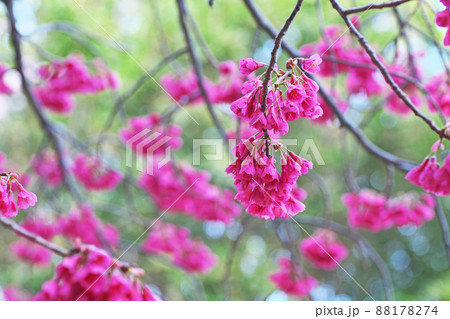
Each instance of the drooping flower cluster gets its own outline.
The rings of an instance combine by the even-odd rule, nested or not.
[[[36,175],[40,177],[46,184],[52,187],[57,187],[61,184],[63,179],[63,175],[59,164],[57,156],[54,152],[46,151],[42,151],[41,153],[34,155],[31,161],[31,164]]]
[[[445,7],[445,9],[439,12],[437,12],[435,20],[437,26],[444,27],[442,28],[447,28],[446,34],[445,34],[443,42],[445,46],[450,46],[450,2],[447,0],[441,0],[441,2]]]
[[[304,71],[315,73],[319,71],[319,65],[322,61],[318,55],[314,55],[307,59],[289,59],[286,64],[287,71],[275,70],[277,75],[275,83],[269,86],[267,97],[264,102],[262,76],[249,78],[242,86],[243,96],[231,104],[231,111],[258,132],[234,147],[234,155],[238,158],[226,169],[227,173],[233,175],[238,193],[235,198],[245,206],[248,213],[266,219],[273,219],[279,217],[288,217],[304,210],[305,206],[301,201],[305,195],[297,188],[296,183],[299,176],[307,173],[312,167],[312,163],[299,157],[274,140],[270,135],[277,134],[283,135],[288,133],[289,127],[288,122],[294,121],[300,117],[308,119],[314,119],[320,117],[323,112],[317,98],[318,85],[306,75],[298,65],[299,60]],[[265,65],[248,58],[240,61],[239,69],[243,74],[248,75]],[[275,156],[280,153],[281,173],[277,171]],[[281,88],[286,88],[286,93],[281,92]]]
[[[312,237],[304,239],[299,246],[299,250],[307,260],[313,264],[315,268],[326,270],[335,270],[339,265],[348,255],[348,249],[342,243],[337,240],[335,233],[325,229],[318,229]]]
[[[142,269],[126,266],[119,261],[112,258],[107,252],[92,246],[83,246],[79,248],[77,253],[71,256],[65,257],[57,267],[53,278],[42,285],[41,291],[36,294],[32,299],[38,301],[151,301],[161,300],[149,288],[141,283],[136,277],[144,275]]]
[[[87,190],[94,191],[101,191],[112,190],[116,188],[123,178],[123,174],[104,165],[99,158],[80,153],[75,157],[72,169],[72,171],[75,177]]]
[[[11,252],[21,260],[34,265],[43,267],[49,265],[51,258],[51,253],[48,249],[27,240],[22,239],[11,244]],[[47,240],[51,240],[58,232],[56,225],[44,221],[44,220],[28,217],[21,224],[22,227],[34,234],[38,235]]]
[[[19,178],[17,174],[13,173],[0,173],[0,212],[1,216],[9,218],[15,217],[18,213],[17,209],[26,209],[30,207],[30,206],[34,206],[37,201],[37,196],[33,193],[26,190],[18,180]],[[16,198],[14,193],[17,193]]]
[[[234,195],[232,191],[227,189],[223,190],[209,182],[211,178],[207,171],[197,170],[187,164],[175,167],[175,163],[171,162],[158,169],[153,175],[143,173],[138,180],[138,186],[145,190],[152,198],[161,210],[168,210],[168,212],[178,212],[199,220],[220,221],[229,224],[241,213],[238,205],[233,200]]]
[[[34,88],[34,93],[43,106],[52,111],[63,114],[68,114],[75,108],[75,101],[74,94],[93,94],[110,89],[115,90],[121,85],[118,76],[115,72],[108,70],[100,60],[95,60],[97,74],[92,74],[85,62],[83,57],[78,55],[71,55],[61,61],[54,61],[42,67],[38,70],[39,75],[43,81],[43,84]]]
[[[9,95],[13,93],[13,91],[11,87],[6,83],[5,79],[5,75],[9,68],[8,66],[1,63],[0,64],[0,94],[5,94]]]
[[[79,240],[85,244],[95,245],[101,247],[114,248],[118,246],[120,241],[120,237],[118,229],[114,226],[110,224],[105,224],[95,216],[93,209],[88,205],[83,205],[78,209],[74,209],[67,215],[60,216],[57,221],[57,226],[59,233],[65,236],[65,237],[74,241]]]
[[[303,270],[297,265],[288,257],[283,257],[278,260],[279,270],[269,276],[270,280],[281,290],[287,294],[302,298],[308,295],[313,288],[317,286],[318,282],[314,277],[309,276],[303,272]]]
[[[372,64],[371,59],[363,49],[354,45],[351,36],[345,33],[341,26],[336,25],[332,25],[325,28],[324,33],[324,38],[316,43],[312,43],[305,45],[300,48],[301,55],[309,55],[316,51],[326,60],[322,63],[319,75],[326,77],[333,77],[339,74],[346,73],[346,83],[347,91],[354,94],[362,93],[371,96],[382,93],[382,83],[377,76],[377,72],[374,68],[366,67],[353,67],[352,64]]]
[[[209,272],[216,264],[218,260],[217,256],[212,253],[209,247],[197,239],[192,240],[190,237],[190,232],[187,228],[168,223],[159,222],[153,226],[148,238],[142,244],[142,249],[145,253],[154,254],[161,254],[166,255],[171,258],[172,263],[188,272],[205,273]]]
[[[237,71],[237,65],[232,61],[224,61],[218,65],[219,80],[215,83],[206,78],[203,79],[204,84],[209,98],[212,103],[230,103],[237,99],[241,96],[240,89],[244,78]],[[196,74],[191,70],[185,74],[177,76],[173,76],[169,74],[162,76],[160,80],[162,86],[170,95],[173,99],[182,104],[197,104],[203,102],[204,98],[201,94]]]
[[[315,119],[321,116],[323,112],[318,102],[317,97],[318,85],[304,74],[297,65],[297,60],[289,59],[287,65],[288,73],[279,72],[278,79],[271,90],[269,90],[266,101],[266,110],[262,109],[263,90],[262,83],[259,77],[251,79],[243,83],[242,90],[244,96],[235,101],[231,105],[231,110],[240,118],[250,124],[250,126],[258,130],[266,129],[271,130],[276,134],[284,135],[287,134],[289,129],[288,122],[294,121],[301,117],[308,119]],[[321,61],[319,57],[314,56],[309,59],[302,59],[301,61],[304,69],[312,73]],[[281,88],[286,87],[286,93],[284,98]]]
[[[426,191],[434,194],[440,196],[446,196],[450,195],[450,156],[446,156],[442,166],[440,166],[435,156],[433,156],[430,158],[428,157],[417,167],[408,172],[405,178],[410,181],[414,185],[421,186]]]
[[[383,195],[371,190],[363,190],[358,193],[352,193],[344,194],[342,199],[348,210],[348,222],[351,227],[358,228],[363,228],[373,232],[377,232],[394,226],[398,227],[408,225],[420,226],[434,217],[434,209],[435,203],[432,195],[422,195],[419,199],[409,194],[396,198],[392,198],[388,199]]]
[[[450,84],[450,80],[446,74],[439,74],[431,78],[426,87],[431,96],[438,105],[440,109],[445,116],[450,116],[450,89],[449,91]],[[435,105],[430,101],[428,101],[430,111],[434,113],[438,111]],[[449,14],[449,22],[450,20],[450,12]]]
[[[134,152],[140,155],[155,155],[164,154],[168,148],[175,150],[179,148],[184,143],[181,137],[182,129],[176,125],[171,125],[165,126],[162,118],[159,113],[151,113],[144,116],[132,118],[128,123],[128,127],[121,130],[120,135],[121,139],[128,146],[132,148]]]
[[[301,202],[305,197],[305,192],[299,189],[296,184],[298,177],[307,173],[312,167],[312,163],[296,155],[290,151],[284,151],[281,145],[274,141],[268,141],[271,145],[272,149],[280,151],[281,157],[281,175],[277,170],[274,155],[267,156],[266,151],[266,144],[265,140],[257,137],[251,137],[235,147],[234,151],[237,158],[226,170],[227,173],[233,175],[238,192],[235,198],[245,206],[248,213],[266,219],[274,219],[280,217],[285,218],[301,212],[305,209],[305,205]]]

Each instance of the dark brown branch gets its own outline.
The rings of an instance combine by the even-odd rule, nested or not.
[[[15,222],[14,220],[5,218],[0,216],[0,222],[4,227],[9,229],[13,231],[18,235],[53,252],[63,257],[65,257],[71,254],[70,251],[58,246],[35,234],[30,232]]]
[[[23,93],[25,94],[29,104],[37,117],[41,126],[47,134],[47,136],[52,143],[58,158],[58,160],[63,176],[64,183],[75,199],[79,202],[81,202],[81,197],[67,173],[68,171],[63,154],[63,149],[57,134],[52,124],[46,116],[38,102],[33,95],[29,84],[25,76],[23,67],[21,45],[20,40],[21,36],[16,27],[16,22],[14,14],[12,0],[2,0],[5,4],[7,8],[10,27],[11,40],[14,51],[16,68],[21,77]]]
[[[203,77],[202,68],[196,53],[186,22],[187,13],[187,9],[184,0],[177,0],[179,15],[179,19],[181,27],[183,31],[184,36],[193,67],[196,75],[200,91],[204,99],[210,115],[214,124],[222,137],[228,144],[228,140],[226,137],[226,133],[220,121],[217,116],[214,108],[211,102],[203,81]]]
[[[389,73],[387,69],[379,59],[376,53],[369,44],[366,39],[358,30],[353,24],[345,13],[345,11],[339,3],[335,0],[330,0],[331,3],[334,9],[339,13],[351,32],[357,39],[361,46],[366,52],[369,56],[374,64],[378,67],[384,78],[394,92],[405,104],[414,114],[420,118],[435,132],[442,138],[450,140],[450,136],[446,132],[445,127],[443,130],[437,126],[434,121],[421,112],[412,102],[407,95],[398,85],[392,78]]]
[[[347,15],[363,12],[365,12],[369,10],[375,9],[394,8],[404,3],[411,1],[412,0],[396,0],[394,1],[387,2],[381,3],[373,3],[366,5],[345,10],[344,9],[344,14]]]

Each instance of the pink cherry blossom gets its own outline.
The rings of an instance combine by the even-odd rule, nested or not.
[[[37,201],[37,196],[33,193],[26,190],[23,186],[19,184],[19,190],[17,202],[17,207],[20,209],[26,209],[31,206],[34,206]]]
[[[436,157],[433,157],[425,159],[422,164],[408,172],[405,178],[410,181],[414,185],[421,186],[426,191],[434,194],[440,196],[446,196],[450,195],[450,156],[446,157],[442,166],[438,164]]]
[[[4,76],[9,69],[9,67],[1,63],[0,64],[0,94],[4,94],[9,95],[13,93],[13,91],[5,81]]]
[[[94,94],[109,89],[114,90],[119,87],[120,81],[117,74],[107,69],[101,61],[97,60],[95,64],[97,68],[97,74],[92,74],[84,61],[84,57],[79,55],[71,55],[61,61],[55,61],[41,67],[38,72],[43,82],[40,86],[34,87],[33,92],[34,94],[44,107],[55,112],[63,114],[67,114],[71,112],[75,106],[74,94]]]
[[[278,260],[279,270],[269,276],[270,280],[281,290],[287,294],[302,298],[307,296],[313,288],[317,286],[318,282],[315,278],[307,275],[303,273],[302,269],[294,263],[291,259],[287,257],[283,257]]]
[[[225,189],[221,189],[210,182],[211,177],[207,171],[197,170],[186,164],[175,167],[173,163],[169,163],[155,171],[153,175],[144,173],[138,180],[138,186],[145,190],[153,199],[160,209],[167,210],[171,213],[181,213],[198,220],[221,221],[229,225],[240,213],[240,207],[233,201],[234,194],[231,190]]]
[[[213,266],[217,263],[217,256],[212,253],[208,246],[207,246],[197,239],[192,240],[190,237],[190,232],[187,228],[168,223],[159,222],[153,226],[149,235],[146,240],[142,243],[142,250],[147,253],[152,254],[164,254],[171,258],[173,264],[189,272],[206,273],[210,271]]]
[[[322,59],[321,58],[318,54],[315,54],[310,57],[306,59],[300,59],[301,62],[304,70],[309,73],[317,73],[321,70],[320,69],[319,65],[322,63]]]
[[[31,163],[33,167],[34,172],[48,185],[52,187],[58,187],[62,182],[62,174],[57,156],[52,152],[48,151],[44,151],[36,155],[32,158]]]
[[[92,157],[81,153],[76,156],[72,167],[72,171],[75,177],[87,190],[96,191],[114,190],[123,179],[123,174],[117,171],[107,167],[96,157]]]
[[[136,278],[136,274],[141,274],[143,270],[123,266],[120,261],[115,261],[108,253],[93,246],[80,246],[76,254],[71,256],[65,257],[57,267],[53,278],[43,284],[41,290],[31,299],[38,301],[114,301],[152,301],[161,300],[149,288],[144,285]]]
[[[235,199],[239,201],[246,207],[246,211],[251,214],[266,219],[274,219],[278,217],[285,218],[297,214],[306,208],[299,198],[300,192],[293,192],[297,188],[296,183],[299,176],[307,173],[312,167],[312,163],[296,155],[292,152],[282,152],[281,175],[276,169],[274,156],[267,157],[265,150],[266,145],[264,141],[252,137],[237,145],[234,150],[237,159],[225,170],[235,178],[235,185],[238,191]],[[279,149],[278,143],[271,146]]]
[[[159,113],[151,113],[144,116],[132,118],[128,123],[128,127],[121,130],[120,135],[121,138],[124,143],[131,144],[133,151],[140,155],[146,155],[150,149],[152,154],[158,155],[161,154],[165,154],[168,147],[174,150],[180,148],[183,142],[181,138],[182,130],[178,125],[171,125],[165,126]]]
[[[264,66],[265,64],[261,62],[258,62],[254,60],[251,58],[244,58],[246,59],[241,59],[239,62],[239,71],[244,75],[248,75],[260,68]]]
[[[327,270],[335,270],[339,265],[348,255],[348,250],[341,242],[337,241],[336,236],[332,231],[321,229],[316,231],[312,237],[304,239],[299,245],[299,249],[302,255],[317,268]]]
[[[69,214],[60,216],[57,221],[57,226],[59,229],[61,234],[75,242],[78,238],[82,243],[95,245],[101,247],[106,245],[108,247],[117,247],[120,241],[120,237],[118,229],[114,226],[110,224],[104,224],[96,217],[92,208],[87,205],[82,205],[80,209],[72,210]]]

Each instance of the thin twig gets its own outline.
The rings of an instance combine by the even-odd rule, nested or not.
[[[387,2],[381,3],[373,3],[358,7],[351,8],[343,11],[344,15],[348,15],[363,12],[365,12],[369,10],[375,9],[394,8],[404,3],[411,1],[412,0],[396,0],[394,1]]]
[[[52,243],[45,239],[40,236],[30,232],[15,222],[14,220],[5,218],[0,216],[0,222],[4,227],[9,229],[13,231],[20,236],[53,252],[63,257],[69,256],[71,253],[71,251],[67,250]]]
[[[184,37],[187,45],[191,60],[197,79],[200,91],[205,101],[207,108],[215,126],[226,143],[228,144],[228,140],[226,136],[226,133],[220,121],[217,116],[214,108],[210,100],[209,95],[206,89],[203,81],[203,77],[202,68],[195,51],[189,31],[186,24],[187,10],[184,0],[177,0],[179,15],[180,24],[183,31]]]

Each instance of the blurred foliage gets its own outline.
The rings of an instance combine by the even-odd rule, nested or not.
[[[179,24],[175,1],[101,0],[93,1],[79,0],[80,8],[74,1],[56,0],[49,1],[15,0],[19,29],[24,35],[25,60],[32,82],[36,67],[50,58],[63,57],[73,53],[83,53],[89,60],[100,56],[107,65],[120,74],[124,93],[144,71],[155,66],[167,52],[185,47]],[[403,300],[450,299],[450,277],[438,223],[435,219],[419,229],[409,228],[393,229],[375,234],[360,231],[374,246],[389,266],[395,285],[396,298]],[[200,223],[183,216],[166,215],[166,220],[188,227],[195,236],[202,237],[222,261],[209,275],[191,276],[174,267],[165,258],[140,256],[136,246],[123,257],[142,266],[146,271],[145,283],[154,285],[169,300],[224,299],[224,267],[232,243],[242,229],[240,221],[226,228],[219,223]],[[352,137],[336,124],[331,127],[313,125],[303,119],[292,124],[288,138],[297,138],[300,144],[292,150],[299,152],[305,139],[313,139],[327,165],[315,167],[315,171],[324,178],[331,192],[333,203],[333,219],[346,225],[346,212],[340,200],[341,195],[348,191],[343,176],[345,163],[356,167],[356,180],[360,186],[382,191],[386,183],[386,169],[384,164],[361,149]],[[277,223],[251,218],[238,246],[232,269],[230,298],[234,300],[286,299],[267,279],[268,274],[276,269],[276,258],[286,252],[279,235],[282,230]],[[240,59],[249,56],[257,27],[241,1],[215,0],[212,9],[205,0],[189,0],[188,6],[206,42],[219,61]],[[20,172],[29,171],[28,162],[33,153],[47,145],[40,129],[23,96],[17,94],[10,98],[0,100],[0,149],[7,154],[10,167]],[[419,162],[425,157],[436,138],[419,119],[412,117],[402,118],[379,111],[373,117],[364,132],[374,143],[394,154]],[[167,109],[171,101],[154,81],[148,79],[143,87],[126,102],[124,116],[117,116],[98,151],[113,165],[136,177],[139,172],[125,166],[125,150],[117,135],[127,118]],[[118,226],[124,239],[123,250],[144,230],[130,221],[129,213],[154,218],[160,214],[145,194],[132,187],[135,212],[125,185],[121,185],[115,193],[89,194],[88,198],[96,204],[98,216]],[[74,134],[94,147],[107,119],[112,111],[116,94],[105,93],[77,98],[77,107],[70,117],[51,116],[52,120],[67,128]],[[10,254],[8,246],[16,237],[0,227],[0,286],[14,284],[36,292],[43,281],[51,277],[52,269],[41,269],[20,263]],[[177,160],[192,161],[192,138],[219,137],[204,106],[187,107],[188,113],[199,122],[199,127],[181,110],[172,120],[184,128],[184,145],[176,154]],[[305,263],[309,272],[318,278],[321,284],[313,293],[314,299],[363,299],[367,297],[341,269],[330,273],[317,271]],[[362,15],[364,35],[388,57],[392,49],[390,44],[398,32],[392,12],[371,11]],[[340,237],[353,253],[342,265],[351,274],[377,299],[385,298],[377,269],[365,260],[357,246],[346,238]],[[285,38],[296,47],[317,40],[320,34],[315,1],[307,0]],[[62,190],[50,190],[35,179],[31,187],[39,196],[39,205],[25,214],[50,214],[52,210],[65,215],[71,208],[70,196]],[[292,8],[292,1],[258,0],[258,4],[276,27],[280,27]],[[299,184],[308,191],[306,215],[323,216],[323,200],[321,192],[311,179],[302,176]],[[442,69],[432,48],[418,34],[410,33],[414,49],[425,51],[422,66],[427,76]],[[210,172],[214,182],[233,189],[232,178],[224,173],[227,162],[207,162],[203,160],[200,167]],[[4,6],[0,6],[0,59],[11,64],[13,60],[10,47]],[[262,32],[255,53],[257,60],[268,61],[273,42]],[[403,172],[395,172],[393,195],[416,189],[405,180]],[[190,66],[186,55],[159,71],[155,78],[167,72],[182,72]],[[326,24],[341,23],[339,18],[327,0],[321,0]],[[356,123],[372,103],[367,100],[364,106],[352,105],[347,114]],[[69,25],[74,29],[68,32],[48,31],[47,27],[57,22]],[[218,74],[202,55],[205,73],[213,79]],[[416,12],[410,20],[419,28],[424,28],[424,20]],[[290,225],[297,244],[303,235],[296,225]],[[236,125],[222,112],[221,117],[229,129]],[[450,201],[446,197],[443,201],[446,212],[450,210]],[[406,17],[411,7],[407,5],[399,11]],[[348,6],[366,1],[341,1]],[[128,53],[122,51],[111,38],[115,38]],[[347,155],[342,150],[344,141],[348,147]],[[281,65],[287,56],[280,54]],[[310,233],[315,228],[304,226]],[[54,256],[54,265],[60,259]],[[59,244],[67,245],[61,238]]]

